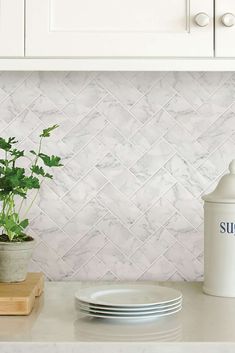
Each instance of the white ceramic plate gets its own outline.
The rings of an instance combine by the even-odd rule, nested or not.
[[[81,307],[80,308],[80,309],[82,312],[98,314],[102,314],[116,316],[145,316],[151,314],[160,314],[162,313],[174,311],[182,307],[181,303],[180,305],[179,303],[178,305],[171,308],[172,309],[155,310],[151,310],[130,312],[126,311],[124,312],[118,311],[120,312],[108,310],[101,310],[85,309]]]
[[[119,307],[113,306],[95,305],[83,302],[77,299],[76,300],[76,307],[79,308],[97,310],[104,310],[104,311],[108,310],[122,312],[128,311],[129,312],[133,312],[137,311],[139,312],[149,310],[159,310],[168,309],[180,304],[182,304],[182,298],[169,304],[152,305],[141,307],[123,307],[117,306]]]
[[[74,296],[79,300],[83,302],[92,304],[97,305],[115,306],[130,307],[143,307],[152,305],[167,304],[182,298],[182,294],[178,291],[174,289],[167,287],[163,287],[155,285],[139,284],[124,285],[122,284],[111,284],[107,285],[97,286],[85,289],[82,289]]]
[[[133,320],[148,319],[158,318],[160,317],[172,315],[178,312],[182,309],[181,305],[179,308],[175,310],[169,311],[159,314],[154,313],[156,314],[135,315],[131,314],[130,316],[128,315],[122,316],[124,315],[117,315],[99,314],[88,312],[84,312],[82,309],[81,312],[88,316],[90,316],[96,318],[111,319],[124,320],[128,320],[135,319]]]

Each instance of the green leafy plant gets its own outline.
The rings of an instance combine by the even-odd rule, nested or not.
[[[0,227],[2,231],[0,235],[0,241],[13,242],[19,242],[31,240],[32,238],[25,233],[26,229],[29,224],[29,220],[26,217],[35,200],[41,185],[44,179],[53,179],[53,175],[48,173],[45,169],[62,166],[60,157],[54,155],[50,156],[46,155],[42,151],[43,140],[50,137],[51,132],[53,132],[59,125],[55,125],[43,130],[39,137],[40,138],[38,151],[31,150],[30,152],[33,159],[27,169],[17,166],[22,158],[30,158],[25,155],[25,150],[20,150],[15,147],[18,141],[13,137],[6,139],[0,137],[0,149],[3,152],[4,158],[0,159],[0,200],[2,204],[0,215]],[[36,189],[36,194],[25,212],[23,217],[20,216],[24,201],[27,197],[29,193],[32,189]],[[22,199],[18,209],[16,209],[16,199],[18,198]]]

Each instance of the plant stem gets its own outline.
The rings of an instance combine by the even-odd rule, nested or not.
[[[26,210],[24,214],[23,218],[25,218],[33,205],[39,193],[43,180],[42,180],[40,184],[40,187],[37,191],[29,206]]]
[[[39,154],[41,153],[42,141],[43,137],[40,138],[40,139],[38,152],[36,157],[35,160],[34,164],[32,165],[36,166],[39,158]],[[32,177],[33,173],[33,171],[31,174]]]

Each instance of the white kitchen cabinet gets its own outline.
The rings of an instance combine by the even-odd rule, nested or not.
[[[216,8],[215,15],[215,57],[235,57],[235,0],[215,0],[215,10]]]
[[[39,58],[46,57],[111,58],[136,58],[142,57],[146,58],[161,57],[213,57],[213,35],[214,31],[213,20],[214,0],[209,0],[26,0],[26,56]]]
[[[24,55],[24,0],[0,0],[0,57],[19,57]]]

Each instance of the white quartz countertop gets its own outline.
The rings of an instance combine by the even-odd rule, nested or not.
[[[37,301],[34,309],[29,317],[0,317],[0,353],[104,353],[185,353],[235,353],[235,299],[214,297],[203,294],[200,283],[163,282],[159,284],[179,289],[183,295],[183,311],[172,316],[149,321],[125,322],[89,318],[75,310],[74,295],[80,288],[95,285],[95,283],[65,282],[48,282],[45,286],[45,292]]]

